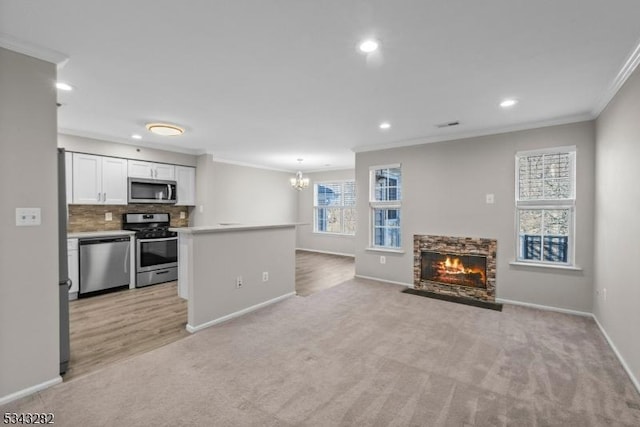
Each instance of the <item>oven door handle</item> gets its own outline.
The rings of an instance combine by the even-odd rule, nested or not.
[[[179,238],[176,236],[172,237],[164,238],[158,238],[142,239],[138,239],[139,244],[140,243],[157,242],[176,240]]]

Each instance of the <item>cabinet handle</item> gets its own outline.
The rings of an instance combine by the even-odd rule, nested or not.
[[[107,192],[103,193],[103,201],[106,202],[106,193]]]
[[[150,175],[152,179],[154,177],[153,172],[154,172],[153,169],[150,169]]]

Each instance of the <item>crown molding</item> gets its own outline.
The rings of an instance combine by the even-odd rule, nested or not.
[[[506,127],[486,129],[441,136],[412,138],[413,139],[380,144],[363,146],[351,148],[355,153],[381,150],[419,145],[423,144],[457,140],[508,133],[512,132],[528,130],[593,120],[596,116],[590,113],[578,114],[580,115],[569,116],[548,120],[524,123]]]
[[[58,128],[58,134],[87,138],[101,141],[124,144],[126,145],[142,147],[165,151],[173,152],[197,156],[197,155],[204,154],[204,150],[195,150],[182,147],[178,147],[171,145],[166,145],[157,143],[147,142],[143,140],[130,140],[132,139],[114,137],[91,132],[81,131],[70,129]]]
[[[69,56],[54,50],[20,40],[5,33],[0,33],[0,47],[29,56],[51,63],[56,64],[58,69],[63,68],[69,60]]]
[[[272,167],[250,163],[227,159],[216,157],[213,153],[207,152],[206,154],[211,155],[212,161],[220,163],[230,164],[233,165],[253,168],[288,173],[295,173],[296,171],[289,170],[276,168]]]
[[[627,80],[640,64],[640,41],[638,41],[637,45],[626,61],[605,92],[600,101],[592,111],[593,116],[596,117],[603,111]]]

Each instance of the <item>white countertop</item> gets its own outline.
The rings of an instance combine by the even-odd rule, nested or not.
[[[169,228],[169,230],[179,233],[192,234],[200,234],[224,232],[235,231],[246,231],[263,229],[286,228],[294,227],[302,224],[298,223],[283,223],[281,224],[233,224],[225,225],[203,226],[193,227],[173,228]]]
[[[78,238],[85,238],[108,237],[127,236],[131,236],[135,235],[135,231],[121,230],[112,230],[108,231],[102,231],[82,232],[68,233],[67,237],[71,239]]]

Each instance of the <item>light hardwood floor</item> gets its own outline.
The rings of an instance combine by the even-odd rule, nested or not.
[[[300,296],[307,296],[336,285],[354,277],[355,269],[354,257],[349,257],[298,250],[296,253],[296,293]]]
[[[78,300],[70,301],[70,336],[71,354],[69,368],[63,379],[67,381],[99,369],[116,361],[149,351],[180,339],[189,335],[185,328],[187,320],[187,303],[177,295],[177,282],[169,282],[148,287],[111,293]]]
[[[71,355],[69,368],[63,379],[68,381],[100,369],[110,364],[160,347],[183,338],[189,335],[185,328],[187,321],[187,302],[177,296],[177,282],[170,282],[144,288],[120,291],[70,302],[70,333]],[[354,258],[303,251],[296,251],[296,291],[299,296],[307,296],[343,282],[354,276]]]

